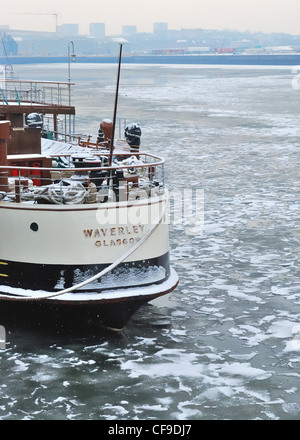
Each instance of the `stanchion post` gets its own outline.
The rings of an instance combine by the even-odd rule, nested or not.
[[[4,167],[8,165],[7,158],[7,140],[10,139],[10,128],[11,124],[10,121],[0,121],[0,166],[4,166]],[[0,191],[2,191],[7,192],[8,188],[8,170],[4,168],[0,169]]]

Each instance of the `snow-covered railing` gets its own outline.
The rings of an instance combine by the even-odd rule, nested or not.
[[[145,153],[134,154],[130,153],[123,153],[117,156],[113,155],[112,166],[108,166],[109,160],[109,153],[103,153],[93,154],[88,157],[80,155],[62,155],[52,158],[53,168],[40,166],[37,161],[31,166],[19,166],[15,164],[8,166],[0,166],[0,174],[7,174],[7,188],[0,193],[0,201],[17,202],[17,203],[28,202],[43,204],[56,204],[60,205],[100,203],[126,201],[131,201],[150,198],[164,192],[164,160],[159,157]]]

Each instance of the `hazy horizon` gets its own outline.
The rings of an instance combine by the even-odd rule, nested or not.
[[[71,0],[53,0],[47,5],[41,4],[40,0],[32,0],[26,3],[22,0],[14,0],[13,4],[6,4],[5,9],[1,12],[0,25],[9,25],[11,29],[46,31],[54,32],[56,24],[79,23],[79,34],[89,34],[89,23],[96,22],[106,23],[106,35],[115,35],[121,33],[123,25],[137,26],[137,32],[152,32],[154,22],[167,22],[169,29],[195,28],[212,29],[224,29],[270,33],[275,32],[293,34],[300,34],[299,22],[300,4],[299,0],[212,0],[208,3],[203,0],[188,0],[184,2],[177,0],[125,0],[111,0],[107,3],[94,0],[85,0],[84,6]]]

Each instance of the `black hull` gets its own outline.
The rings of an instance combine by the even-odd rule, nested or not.
[[[135,312],[143,305],[155,298],[170,292],[176,287],[178,280],[169,266],[169,253],[154,259],[121,264],[107,275],[114,277],[106,280],[105,276],[100,281],[73,291],[65,297],[59,289],[68,288],[70,283],[79,282],[94,275],[106,266],[99,265],[78,267],[68,266],[52,266],[10,262],[3,268],[8,276],[1,278],[2,283],[0,291],[0,325],[4,326],[7,331],[17,328],[32,328],[53,333],[78,332],[84,333],[92,328],[97,329],[109,329],[117,331],[121,331]],[[64,278],[62,283],[62,274],[70,274]],[[74,277],[75,273],[80,274],[79,279]],[[53,288],[59,282],[63,285]],[[56,294],[60,296],[49,298]],[[41,298],[44,294],[48,298]],[[158,269],[158,275],[154,275]]]
[[[78,265],[50,265],[8,261],[1,259],[6,265],[1,267],[2,276],[0,279],[0,285],[17,288],[46,291],[57,291],[71,287],[95,275],[105,269],[108,265],[103,264],[87,265],[82,266]],[[167,278],[170,273],[169,258],[169,252],[159,257],[146,260],[123,263],[109,273],[109,278],[114,277],[114,284],[108,287],[107,276],[102,277],[98,282],[85,286],[84,291],[100,291],[124,287],[124,280],[126,280],[126,287],[134,287],[135,283],[135,278],[139,278],[139,285],[146,285],[152,282],[147,275],[150,269],[161,268],[164,272],[163,277],[156,280],[160,282]],[[119,279],[121,283],[121,287],[117,285]]]
[[[149,301],[145,298],[141,299],[134,298],[130,300],[102,304],[98,303],[87,304],[77,303],[65,303],[57,301],[56,302],[48,300],[43,302],[34,300],[32,301],[0,301],[0,324],[5,327],[6,332],[12,331],[16,329],[29,329],[56,334],[65,334],[70,332],[75,333],[84,334],[93,329],[99,331],[104,330],[121,331],[126,324],[136,311],[143,305]]]

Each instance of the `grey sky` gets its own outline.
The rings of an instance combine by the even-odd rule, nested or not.
[[[52,0],[48,2],[42,2],[38,0],[14,0],[10,3],[5,0],[0,0],[2,4],[0,20],[0,25],[10,25],[11,29],[25,29],[55,31],[55,15],[50,14],[57,14],[58,25],[65,23],[80,23],[80,33],[88,33],[89,22],[105,22],[107,35],[120,34],[122,25],[136,25],[138,32],[152,32],[154,22],[168,22],[170,29],[193,28],[222,29],[231,29],[270,32],[284,32],[294,34],[300,34],[300,0],[85,0],[80,2],[72,0]],[[21,14],[25,12],[37,15]]]

